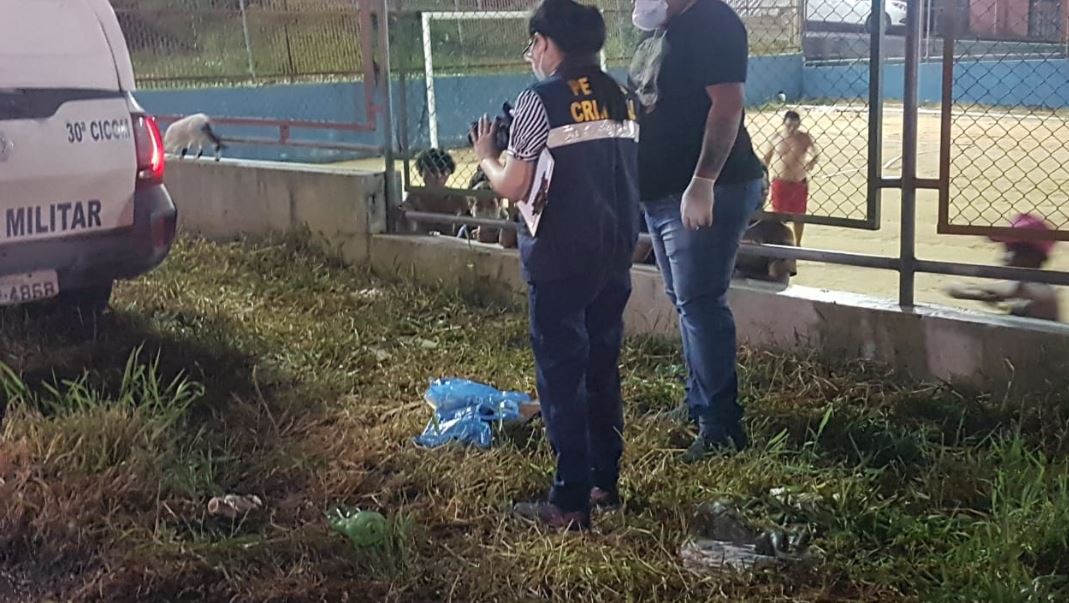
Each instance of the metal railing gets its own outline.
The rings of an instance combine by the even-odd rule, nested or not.
[[[342,133],[371,133],[377,130],[374,120],[383,110],[373,106],[369,122],[353,123],[262,118],[212,117],[212,125],[217,126],[234,126],[247,128],[271,130],[277,132],[277,136],[246,136],[229,134],[221,138],[225,143],[232,144],[283,146],[298,148],[307,148],[377,154],[383,152],[383,146],[378,144],[337,142],[326,140],[305,140],[293,135],[294,131],[328,131]],[[167,125],[183,118],[183,115],[156,115],[161,125]]]
[[[882,163],[884,140],[885,86],[894,82],[888,78],[887,31],[882,28],[868,30],[866,56],[853,62],[866,64],[863,87],[847,81],[850,90],[864,90],[865,104],[831,108],[836,112],[851,111],[864,117],[865,145],[853,151],[865,158],[863,182],[850,193],[853,199],[864,199],[865,214],[861,220],[842,220],[858,227],[879,228],[880,196],[884,190],[901,190],[900,244],[898,257],[786,246],[743,244],[739,253],[769,258],[783,258],[894,271],[900,275],[898,301],[902,307],[914,307],[915,275],[928,274],[1027,281],[1069,287],[1069,272],[924,259],[917,255],[917,191],[930,190],[939,192],[939,233],[1012,236],[1016,239],[1069,240],[1069,202],[1047,212],[1029,197],[1032,192],[1052,189],[1069,192],[1069,171],[1064,178],[1052,166],[1042,179],[1018,178],[1021,162],[1056,159],[1068,138],[1051,131],[1040,144],[1023,145],[1007,128],[1021,122],[1046,117],[1059,127],[1069,128],[1069,113],[1050,108],[1042,109],[1012,98],[1006,107],[995,108],[975,103],[975,89],[963,111],[958,105],[962,95],[961,79],[979,62],[980,73],[995,73],[1016,67],[1015,61],[1065,62],[1061,56],[1035,55],[1033,46],[1018,47],[1026,42],[985,42],[983,53],[959,55],[958,23],[962,18],[960,11],[944,11],[938,30],[944,50],[934,63],[925,61],[924,41],[930,37],[929,16],[919,0],[907,2],[900,61],[902,72],[900,174],[886,173],[889,164]],[[968,165],[959,146],[955,146],[954,127],[962,125],[962,119],[976,119],[978,108],[983,118],[995,121],[985,132],[992,138],[981,150],[989,154],[1002,152],[989,167],[1001,178],[1018,182],[1016,194],[997,189],[1003,201],[996,218],[962,224],[953,220],[956,196],[956,170]],[[419,212],[401,212],[407,220],[515,229],[514,222]],[[1035,211],[1052,224],[1050,231],[1020,231],[1005,224],[1013,213]],[[930,165],[919,166],[919,158],[932,155],[931,148],[920,149],[921,134],[929,146],[932,132],[937,132],[937,175],[928,175]],[[939,97],[933,100],[927,87],[922,95],[922,72],[927,75],[934,64],[941,75]],[[997,148],[998,144],[1027,148],[1026,160]],[[493,194],[456,187],[447,190],[477,197]],[[428,191],[409,174],[405,181],[413,191]],[[884,0],[872,0],[873,14],[884,12]],[[409,137],[398,141],[403,153],[411,150]],[[984,84],[992,88],[1006,84],[993,79]],[[922,106],[933,101],[939,103],[936,111]],[[1038,140],[1035,127],[1026,131],[1033,140]],[[1031,63],[1019,69],[1037,70],[1042,67]],[[821,222],[820,216],[807,216],[804,221]],[[983,63],[995,56],[998,66]],[[1064,103],[1069,111],[1069,89]],[[1060,163],[1069,166],[1069,155]]]
[[[742,255],[774,259],[788,259],[900,272],[904,263],[900,258],[887,256],[788,246],[749,243],[743,242],[738,253]],[[1069,272],[1046,270],[1028,270],[997,266],[914,259],[913,272],[965,277],[1013,280],[1020,279],[1069,287]],[[428,212],[400,211],[398,215],[412,221],[515,230],[518,224],[511,221],[480,218],[469,216],[455,216]],[[640,234],[640,240],[650,242],[649,234]]]
[[[919,191],[938,193],[937,229],[941,236],[969,235],[1069,241],[1069,81],[1064,74],[1069,27],[1052,27],[1065,21],[1064,3],[1032,1],[1025,17],[992,19],[993,4],[959,2],[944,9],[922,0],[907,1],[905,23],[896,23],[902,5],[892,0],[871,0],[868,10],[844,9],[853,3],[797,0],[728,0],[748,27],[750,38],[747,123],[758,155],[778,141],[785,109],[799,110],[804,128],[817,133],[822,158],[810,175],[811,205],[808,215],[779,218],[842,227],[879,230],[884,192],[901,191],[900,243],[897,256],[745,244],[740,253],[898,271],[900,304],[913,306],[916,275],[923,273],[1069,284],[1068,273],[932,260],[917,256]],[[512,99],[531,75],[521,56],[527,37],[524,15],[538,0],[391,0],[358,0],[113,0],[125,31],[140,84],[151,88],[306,83],[353,86],[353,108],[320,121],[316,93],[300,97],[301,106],[249,115],[211,115],[228,142],[385,155],[388,174],[395,148],[401,153],[405,188],[411,193],[494,197],[491,191],[470,189],[477,167],[465,138],[470,121]],[[627,78],[631,54],[642,37],[630,25],[631,0],[596,0],[605,13],[609,35],[603,63],[616,76]],[[407,220],[509,229],[514,224],[486,218],[407,212]],[[1037,214],[1052,226],[1048,231],[1018,231],[1008,225],[1018,213]],[[431,188],[420,173],[428,168],[449,172],[446,186]],[[353,138],[383,129],[385,145]],[[875,25],[870,16],[885,14],[891,23]],[[399,74],[395,97],[391,72]]]
[[[338,87],[352,87],[353,111],[335,107],[331,114],[353,114],[352,121],[306,119],[300,115],[320,115],[323,90],[309,86],[304,94],[289,95],[287,108],[279,111],[263,103],[250,114],[220,114],[207,110],[224,143],[344,152],[351,156],[385,156],[387,168],[393,171],[392,106],[390,95],[389,20],[386,0],[224,0],[189,3],[184,0],[153,0],[141,3],[116,1],[117,13],[127,26],[124,30],[139,83],[151,88],[221,86],[233,87],[239,83],[250,83],[245,92],[250,97],[262,89],[259,84],[283,80],[287,83],[328,83]],[[157,114],[162,126],[184,118],[185,114]],[[383,133],[373,142],[355,142],[351,136]],[[285,48],[286,61],[273,63],[278,48]],[[239,31],[244,39],[244,49],[230,42]],[[179,34],[189,34],[183,45],[172,44]],[[275,51],[270,44],[255,44],[259,40],[275,41]],[[236,61],[239,54],[246,62]]]

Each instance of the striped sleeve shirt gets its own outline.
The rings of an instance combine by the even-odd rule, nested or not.
[[[518,97],[513,113],[508,152],[514,157],[522,161],[535,162],[546,147],[550,129],[550,125],[547,112],[540,96],[532,90],[525,90]]]

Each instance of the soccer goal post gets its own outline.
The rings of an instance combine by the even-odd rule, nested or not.
[[[429,139],[432,148],[439,148],[439,126],[435,82],[436,73],[432,33],[432,23],[436,21],[456,22],[473,21],[487,22],[492,21],[513,22],[511,26],[515,27],[515,22],[524,23],[531,17],[528,11],[451,11],[449,12],[424,12],[421,16],[422,37]],[[461,69],[459,75],[473,77],[486,72],[484,68],[473,64],[469,69]],[[475,48],[479,41],[462,39],[454,41],[462,53],[467,48]],[[514,40],[515,52],[518,54],[526,40]],[[600,55],[601,67],[605,69],[605,55],[603,50]]]

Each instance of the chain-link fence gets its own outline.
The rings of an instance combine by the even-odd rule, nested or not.
[[[468,191],[477,184],[476,162],[466,138],[472,121],[481,114],[501,115],[503,102],[511,101],[532,81],[530,67],[523,59],[529,13],[538,3],[532,0],[498,1],[460,0],[438,2],[400,1],[391,27],[391,47],[394,64],[402,79],[402,148],[408,160],[405,180],[408,190],[434,187]],[[788,98],[800,96],[801,37],[803,24],[799,0],[734,0],[730,2],[748,26],[751,56],[749,82],[747,86],[748,120],[758,154],[773,146],[780,135]],[[643,35],[631,25],[632,0],[602,0],[597,2],[605,17],[608,37],[602,58],[604,66],[621,81],[626,81],[632,56]],[[432,158],[445,163],[437,173],[425,172]],[[855,154],[837,152],[833,146],[830,155],[832,163]],[[840,209],[830,208],[843,217],[854,216]],[[430,148],[445,152],[427,153]]]
[[[1069,76],[1066,72],[1065,5],[1062,1],[1038,0],[1016,3],[975,2],[957,7],[944,26],[956,32],[952,60],[944,64],[940,76],[951,92],[943,107],[949,127],[949,185],[941,199],[940,230],[945,232],[964,234],[994,234],[1010,225],[1017,215],[1028,213],[1045,220],[1060,239],[1069,239],[1069,104]],[[921,116],[935,126],[939,115]]]
[[[209,114],[216,131],[229,146],[228,157],[301,161],[335,161],[382,155],[389,141],[381,126],[388,116],[381,56],[386,50],[382,0],[112,0],[130,51],[138,84],[143,90],[138,99],[166,125],[193,113]]]
[[[149,88],[198,86],[248,82],[255,83],[281,81],[325,81],[356,78],[363,74],[362,35],[359,18],[360,2],[352,0],[112,0],[130,50],[140,86]]]
[[[905,3],[900,0],[886,0],[883,15],[874,12],[872,0],[803,0],[799,2],[803,30],[802,43],[805,66],[802,73],[804,106],[795,109],[802,121],[802,129],[810,135],[818,155],[817,160],[807,172],[809,195],[808,213],[815,221],[846,226],[861,226],[874,229],[879,227],[879,191],[872,185],[883,169],[881,125],[883,118],[882,97],[871,94],[872,73],[883,73],[873,66],[877,43],[883,56],[893,55],[894,46],[901,46],[905,17]]]

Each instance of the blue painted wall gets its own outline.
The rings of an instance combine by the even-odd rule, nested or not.
[[[203,112],[213,116],[329,121],[364,121],[364,91],[362,83],[338,83],[334,84],[301,84],[252,87],[227,87],[181,90],[161,90],[141,91],[135,96],[149,113],[183,115]],[[345,158],[344,154],[326,150],[262,145],[235,145],[225,155],[249,159],[307,161],[327,161]],[[371,134],[347,133],[327,130],[292,130],[291,137],[295,139],[374,144],[381,144],[382,132]],[[227,126],[218,128],[222,137],[233,136],[268,138],[278,136],[277,129]]]
[[[960,102],[1009,107],[1020,106],[1053,108],[1069,108],[1069,61],[1063,59],[1012,60],[959,62],[954,69],[954,99]],[[859,99],[868,97],[868,64],[850,64],[846,65],[808,66],[802,69],[802,96],[807,99],[823,100]],[[942,64],[938,63],[923,63],[919,70],[919,100],[923,103],[937,103],[941,101]],[[887,63],[884,77],[885,98],[900,100],[903,95],[904,66],[900,63]]]
[[[138,98],[148,111],[161,114],[187,114],[201,112],[219,116],[336,121],[364,121],[363,83],[350,83],[274,85],[254,87],[227,87],[190,90],[156,90],[139,92]],[[1042,60],[990,61],[959,62],[955,68],[955,99],[994,106],[1019,106],[1069,108],[1069,60]],[[790,100],[830,101],[868,98],[868,65],[864,63],[804,67],[801,54],[750,58],[747,102],[751,107],[764,104],[783,91]],[[498,114],[502,101],[511,100],[533,80],[529,73],[436,77],[437,104],[440,142],[445,147],[464,146],[469,123],[481,113]],[[228,156],[256,159],[323,162],[354,158],[354,153],[287,147],[241,145],[227,152]],[[430,146],[424,85],[422,79],[407,81],[407,126],[412,149]],[[383,145],[383,131],[361,134],[319,130],[292,131],[292,138],[303,140],[321,140]],[[926,104],[939,102],[941,94],[941,66],[937,63],[921,64],[919,99]],[[885,96],[890,99],[901,99],[903,90],[903,64],[888,63],[885,74]],[[220,127],[223,136],[276,136],[273,130],[247,127]],[[399,107],[400,86],[394,86],[394,107]]]
[[[138,93],[138,99],[151,114],[189,114],[202,112],[215,116],[351,122],[364,120],[364,92],[363,83],[343,83],[274,85],[251,87],[227,87],[187,90],[151,90]],[[445,147],[464,146],[470,122],[482,113],[497,114],[505,100],[512,101],[520,91],[532,82],[532,74],[526,73],[467,76],[444,76],[435,78],[440,142]],[[803,60],[801,54],[751,58],[749,66],[750,80],[747,87],[747,101],[751,106],[770,102],[781,90],[792,99],[800,98],[803,91]],[[324,162],[353,158],[355,154],[327,150],[259,145],[235,145],[226,156],[254,159]],[[421,79],[407,82],[406,90],[408,137],[415,149],[430,146],[424,84]],[[317,140],[382,145],[384,132],[366,133],[347,133],[325,130],[293,130],[290,137],[300,140]],[[219,127],[222,136],[275,137],[277,130],[252,127]],[[399,86],[394,85],[394,108],[399,107]],[[613,73],[620,79],[624,73]]]
[[[757,106],[770,102],[781,92],[785,93],[790,101],[802,98],[804,84],[803,79],[804,56],[800,54],[789,55],[751,57],[749,61],[746,90],[746,99],[749,106]]]

